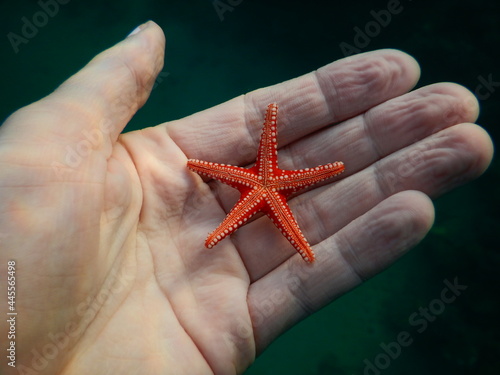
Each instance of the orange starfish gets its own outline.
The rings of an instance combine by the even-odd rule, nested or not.
[[[287,203],[287,198],[297,191],[344,172],[344,163],[336,162],[311,168],[296,170],[283,170],[278,167],[277,154],[277,104],[273,103],[268,106],[255,165],[250,168],[246,168],[192,159],[188,160],[188,168],[199,174],[208,176],[218,180],[239,190],[241,195],[238,201],[218,228],[208,235],[205,244],[206,248],[211,248],[224,238],[229,235],[248,222],[251,217],[260,211],[264,212],[299,253],[306,262],[313,262],[315,258],[314,252],[302,233]]]

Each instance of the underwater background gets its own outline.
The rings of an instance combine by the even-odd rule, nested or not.
[[[250,91],[301,75],[354,52],[362,52],[383,48],[398,48],[414,56],[421,64],[422,76],[417,87],[441,81],[457,82],[475,92],[482,107],[478,121],[496,141],[500,136],[498,120],[500,113],[500,2],[482,0],[468,1],[434,1],[398,0],[342,2],[329,1],[253,0],[113,0],[103,1],[63,0],[57,10],[28,42],[14,47],[6,36],[12,32],[20,35],[24,17],[30,19],[42,9],[39,0],[0,0],[0,122],[13,111],[48,94],[97,54],[122,39],[139,24],[151,18],[163,28],[167,41],[165,66],[148,101],[127,126],[126,131],[151,126],[191,114]],[[245,375],[285,374],[290,375],[334,375],[500,374],[500,188],[500,166],[496,157],[487,172],[477,180],[436,200],[436,223],[424,241],[391,267],[296,326],[277,340],[258,358]],[[452,303],[440,303],[442,290],[455,283],[467,286]],[[394,344],[405,331],[412,337],[412,343],[398,350]]]

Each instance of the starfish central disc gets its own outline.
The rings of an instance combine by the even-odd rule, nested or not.
[[[273,103],[268,105],[255,165],[251,168],[247,168],[191,159],[187,163],[189,169],[201,175],[205,175],[220,181],[239,190],[241,194],[238,201],[221,224],[207,238],[205,243],[206,247],[211,248],[221,240],[235,231],[244,224],[253,216],[260,211],[264,212],[298,252],[306,262],[313,262],[315,258],[314,252],[301,231],[287,203],[287,198],[292,194],[300,190],[340,174],[344,171],[344,165],[341,161],[299,170],[283,170],[278,168],[277,149],[277,104]]]

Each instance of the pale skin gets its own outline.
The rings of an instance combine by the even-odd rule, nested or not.
[[[1,361],[2,374],[72,374],[241,374],[280,333],[388,266],[423,238],[433,223],[433,198],[479,176],[491,161],[493,149],[490,137],[475,123],[479,107],[473,95],[460,85],[440,83],[409,92],[419,79],[418,63],[406,54],[389,49],[342,59],[304,76],[250,93],[183,119],[120,135],[127,122],[147,100],[157,74],[162,70],[165,43],[161,28],[150,22],[141,31],[104,52],[47,97],[12,114],[0,129],[0,264],[3,274],[9,260],[15,260],[17,284],[16,369]],[[329,183],[291,199],[291,208],[317,256],[315,264],[307,265],[265,216],[257,219],[209,250],[204,248],[204,239],[223,219],[237,197],[236,191],[219,183],[203,180],[185,167],[188,157],[245,166],[254,160],[265,108],[271,101],[279,103],[279,159],[282,169],[299,169],[338,160],[345,162],[346,173]],[[0,337],[7,337],[7,324],[1,323]],[[0,300],[2,314],[9,309],[5,298]]]

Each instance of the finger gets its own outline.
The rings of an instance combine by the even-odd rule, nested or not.
[[[383,201],[365,214],[355,220],[333,236],[326,239],[317,246],[322,255],[316,264],[310,267],[305,265],[296,257],[291,258],[264,277],[251,285],[248,294],[249,308],[255,332],[257,351],[260,352],[281,333],[299,321],[385,268],[423,238],[432,225],[434,212],[432,204],[428,197],[421,193],[412,191],[406,191],[395,195]]]
[[[478,116],[479,110],[478,102],[472,93],[464,87],[450,83],[440,83],[424,87],[387,101],[372,108],[362,115],[350,119],[334,127],[328,128],[303,140],[294,143],[280,152],[280,159],[285,169],[296,169],[331,161],[332,155],[350,166],[343,177],[353,174],[380,159],[448,127],[465,122],[475,122]]]
[[[304,227],[315,244],[320,242],[346,225],[355,218],[363,214],[381,201],[392,195],[405,190],[419,190],[434,199],[438,196],[478,177],[486,170],[492,159],[493,147],[490,137],[482,128],[474,124],[459,124],[443,130],[412,145],[388,156],[333,186],[326,187],[305,197],[300,196],[295,199],[296,210],[302,214],[300,218],[305,222]],[[325,224],[322,228],[314,225],[314,218]],[[334,212],[336,220],[329,220]]]
[[[189,158],[239,165],[252,162],[255,158],[265,107],[272,102],[278,102],[280,109],[278,116],[279,147],[291,142],[330,124],[341,121],[365,111],[373,106],[406,92],[414,86],[419,76],[418,65],[413,58],[399,51],[391,50],[382,50],[358,55],[337,61],[304,76],[247,94],[236,98],[218,106],[183,119],[162,125],[167,128],[169,134]]]
[[[388,197],[403,190],[419,190],[430,196],[435,197],[480,175],[488,166],[492,158],[493,146],[490,138],[482,128],[472,124],[460,124],[443,130],[386,157],[357,173],[334,184],[310,191],[291,200],[290,205],[305,236],[316,251],[316,245],[338,231]],[[294,255],[294,251],[275,232],[273,227],[262,218],[251,223],[234,234],[233,238],[248,269],[252,280],[256,280],[280,265],[289,257]],[[321,253],[317,260],[321,263]],[[255,236],[258,230],[259,236]]]
[[[114,142],[131,117],[146,100],[151,90],[156,76],[163,66],[164,38],[162,31],[156,24],[151,21],[141,26],[141,31],[98,55],[80,71],[66,81],[50,95],[14,113],[2,127],[2,137],[4,141],[9,138],[18,141],[22,139],[25,142],[41,142],[65,146],[86,140],[95,149],[106,146],[109,153],[109,143]]]

